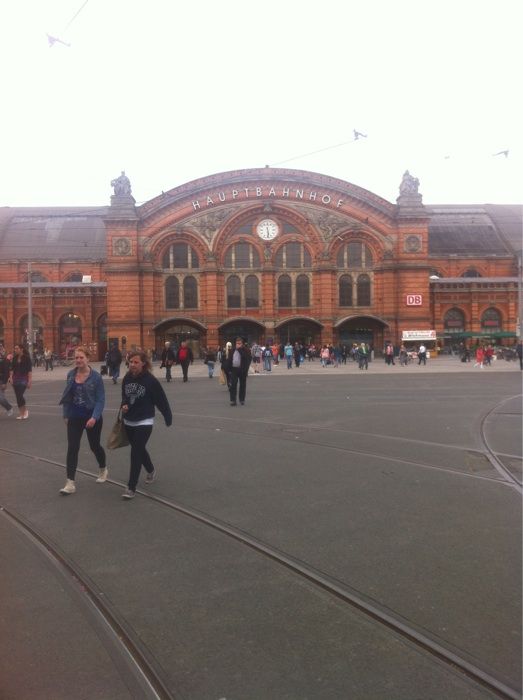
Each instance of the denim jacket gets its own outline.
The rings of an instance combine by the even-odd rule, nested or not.
[[[102,377],[98,372],[91,368],[90,373],[84,384],[86,395],[88,409],[92,410],[92,418],[99,420],[103,412],[105,401],[105,391]],[[73,391],[76,373],[76,367],[68,372],[66,380],[66,386],[59,404],[63,405],[63,418],[69,418]]]

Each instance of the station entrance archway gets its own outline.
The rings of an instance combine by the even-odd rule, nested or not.
[[[386,335],[390,332],[387,324],[383,321],[375,317],[363,316],[343,320],[335,326],[338,337],[338,344],[350,347],[354,344],[366,343],[377,354],[381,354],[386,340],[393,340]]]
[[[255,321],[239,319],[235,319],[223,324],[219,329],[219,343],[222,348],[227,341],[234,342],[236,337],[241,337],[249,346],[253,343],[260,343],[264,341],[265,332],[265,328],[262,324]]]

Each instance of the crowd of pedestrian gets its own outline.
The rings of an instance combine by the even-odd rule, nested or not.
[[[167,427],[172,425],[172,413],[169,401],[161,384],[151,371],[151,362],[156,353],[135,348],[123,354],[115,342],[108,350],[100,374],[91,366],[89,349],[79,345],[74,350],[74,366],[67,374],[65,387],[60,401],[66,426],[67,447],[66,460],[66,482],[60,493],[67,496],[76,492],[75,478],[82,435],[86,432],[89,445],[98,465],[97,483],[104,483],[108,477],[105,451],[101,443],[105,397],[103,375],[107,374],[115,385],[119,382],[122,362],[126,368],[121,384],[120,408],[124,429],[130,449],[130,463],[127,487],[122,496],[126,501],[134,498],[142,467],[146,471],[145,484],[151,484],[156,478],[157,472],[146,446],[152,433],[156,408],[160,411]],[[360,370],[367,370],[374,357],[373,349],[364,342],[348,345],[286,343],[261,345],[255,342],[249,347],[245,339],[238,336],[233,343],[229,341],[222,347],[207,347],[202,356],[211,379],[219,366],[219,381],[227,389],[230,406],[245,405],[249,370],[252,364],[254,374],[272,371],[273,366],[285,362],[287,369],[299,368],[303,362],[319,361],[322,367],[337,367],[349,360],[357,363]],[[25,395],[32,385],[33,363],[25,345],[17,343],[9,354],[0,344],[0,404],[9,416],[13,415],[13,407],[5,394],[8,384],[12,385],[19,413],[17,420],[27,420],[29,416]],[[194,361],[193,351],[187,341],[182,341],[177,349],[167,340],[159,359],[167,382],[172,382],[172,367],[181,366],[183,382],[187,382],[189,369]],[[398,349],[386,341],[383,350],[384,362],[391,367],[397,358],[402,367],[417,359],[419,365],[427,365],[428,351],[423,342],[415,350],[402,344]],[[474,367],[488,367],[495,355],[492,345],[478,345],[473,350],[464,345],[460,349],[461,361],[466,362],[475,359]],[[54,353],[46,347],[42,354],[46,371],[53,371]],[[514,349],[523,370],[523,346],[521,340]]]

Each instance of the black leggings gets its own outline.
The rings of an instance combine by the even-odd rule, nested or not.
[[[131,457],[130,474],[128,484],[128,489],[132,491],[136,491],[142,464],[148,473],[152,473],[155,470],[150,457],[146,449],[146,445],[152,433],[153,425],[130,426],[125,425],[126,432],[131,446]]]
[[[26,404],[24,396],[25,390],[26,392],[27,385],[23,384],[14,384],[13,387],[16,398],[18,408],[23,408]]]
[[[86,428],[87,418],[69,418],[67,424],[67,432],[68,446],[66,462],[68,479],[74,480],[78,462],[78,457],[81,439],[84,429],[86,431],[90,448],[97,460],[99,469],[104,469],[106,466],[106,457],[105,452],[100,443],[100,439],[103,423],[102,417],[100,417],[92,428]]]

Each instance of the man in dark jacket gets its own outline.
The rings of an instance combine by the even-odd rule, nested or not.
[[[239,396],[240,404],[244,406],[246,395],[246,387],[248,371],[251,361],[251,353],[248,347],[244,343],[242,338],[237,338],[235,342],[235,348],[230,354],[227,362],[230,373],[230,406],[237,406],[237,400],[236,400],[239,382]]]
[[[187,345],[187,341],[182,341],[181,345],[178,351],[176,358],[176,362],[181,365],[183,376],[183,382],[188,382],[188,370],[189,364],[192,364],[193,360],[193,353],[190,347]]]
[[[13,414],[13,407],[6,398],[4,393],[8,382],[10,371],[10,363],[3,348],[0,348],[0,405],[6,409],[8,417]]]
[[[122,360],[122,354],[119,349],[117,344],[114,342],[107,354],[107,359],[106,363],[108,368],[109,376],[111,376],[114,384],[116,384],[120,373],[120,367]]]
[[[169,341],[166,341],[161,356],[161,363],[160,368],[166,368],[166,381],[170,382],[172,378],[171,373],[171,368],[176,360],[176,356],[174,350],[173,350]]]

